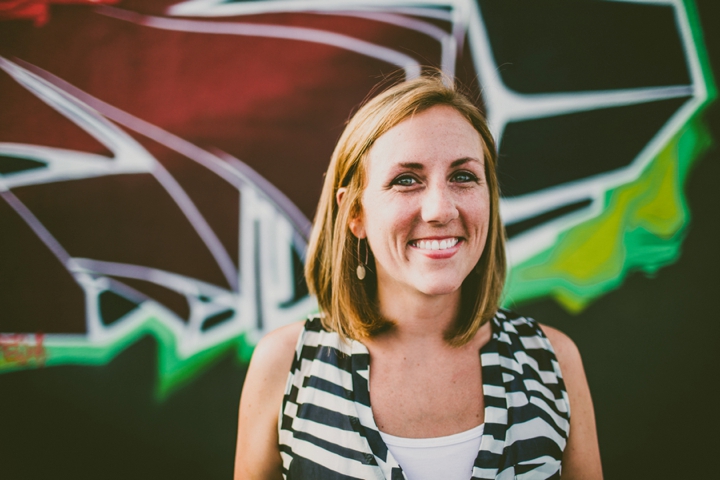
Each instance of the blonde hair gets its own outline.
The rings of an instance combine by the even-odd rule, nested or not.
[[[460,346],[470,341],[481,326],[494,316],[498,308],[505,279],[506,267],[504,230],[499,215],[499,190],[496,172],[497,157],[495,144],[482,114],[471,101],[454,87],[445,85],[440,75],[435,74],[400,83],[376,96],[360,108],[348,123],[335,148],[325,178],[306,257],[305,275],[310,291],[317,297],[324,327],[339,334],[344,338],[360,340],[392,327],[393,322],[380,316],[375,299],[377,284],[371,254],[367,277],[362,281],[357,278],[355,271],[358,261],[359,240],[350,231],[349,222],[362,212],[361,199],[365,183],[368,152],[379,137],[406,118],[439,105],[452,107],[469,121],[482,138],[485,170],[490,200],[489,226],[485,248],[475,268],[462,284],[460,313],[454,327],[445,334],[446,341],[452,345]],[[339,205],[336,199],[339,188],[347,188]]]

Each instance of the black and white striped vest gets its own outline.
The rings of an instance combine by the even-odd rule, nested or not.
[[[401,480],[405,478],[402,469],[383,442],[372,415],[368,386],[369,376],[369,354],[365,346],[356,341],[343,342],[336,333],[324,331],[319,318],[311,318],[306,323],[297,345],[296,354],[288,380],[279,421],[279,445],[286,480],[374,479]],[[535,321],[501,309],[492,320],[492,339],[480,350],[485,407],[485,425],[479,451],[468,479],[555,479],[560,477],[561,461],[569,430],[569,402],[557,360],[549,342]]]

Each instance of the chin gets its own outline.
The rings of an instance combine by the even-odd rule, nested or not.
[[[461,288],[469,272],[450,271],[444,270],[434,271],[425,269],[424,271],[416,271],[413,276],[415,288],[426,295],[445,295],[454,293]]]
[[[417,286],[417,289],[424,294],[430,296],[436,296],[447,295],[452,294],[458,291],[462,287],[462,282],[429,282]]]

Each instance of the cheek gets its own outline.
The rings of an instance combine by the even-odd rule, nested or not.
[[[479,244],[485,246],[490,226],[490,210],[489,199],[485,196],[481,196],[478,201],[474,202],[471,208],[467,210],[468,227],[476,231]]]
[[[475,223],[486,227],[489,221],[490,213],[490,205],[489,196],[486,191],[485,193],[479,193],[466,204],[466,210],[470,219],[471,217]]]
[[[400,202],[378,196],[377,198],[367,201],[364,206],[364,215],[367,234],[371,242],[378,248],[383,244],[394,244],[401,241],[404,241],[412,227],[413,218],[412,207],[408,202]]]

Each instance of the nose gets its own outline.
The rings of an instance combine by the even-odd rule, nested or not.
[[[452,194],[447,186],[444,185],[440,186],[431,186],[427,188],[422,203],[422,218],[425,222],[439,224],[446,224],[458,217],[459,213]]]

